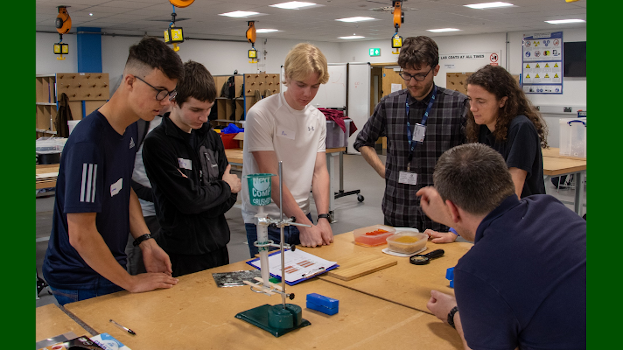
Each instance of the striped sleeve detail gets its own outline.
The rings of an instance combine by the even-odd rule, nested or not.
[[[82,176],[80,195],[80,202],[88,202],[93,203],[95,202],[96,188],[97,164],[83,163]]]

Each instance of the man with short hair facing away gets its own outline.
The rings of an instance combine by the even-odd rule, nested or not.
[[[421,198],[423,210],[434,220],[455,228],[461,237],[474,242],[474,246],[460,259],[454,270],[454,285],[456,298],[433,289],[427,306],[432,313],[443,321],[455,327],[463,339],[465,348],[482,349],[586,349],[586,221],[549,194],[538,194],[519,199],[510,173],[503,157],[493,149],[483,144],[472,143],[456,147],[444,153],[438,160],[434,175],[434,186],[421,189],[418,193]]]
[[[118,291],[142,292],[162,288],[170,288],[178,282],[171,276],[171,262],[167,255],[149,235],[137,196],[131,187],[131,179],[136,151],[137,130],[135,122],[140,119],[151,121],[175,94],[176,83],[183,75],[182,62],[175,52],[159,39],[146,38],[130,48],[121,84],[108,102],[85,118],[77,125],[68,139],[63,151],[57,181],[52,230],[43,266],[43,274],[55,297],[60,305]],[[132,276],[125,270],[126,260],[125,248],[130,232],[141,249],[147,273]]]
[[[155,194],[155,206],[161,229],[156,240],[171,257],[173,276],[180,276],[227,264],[229,260],[227,245],[230,239],[230,233],[225,214],[235,203],[241,186],[240,179],[234,174],[230,174],[230,168],[220,136],[213,130],[208,122],[208,117],[216,97],[216,89],[213,77],[202,64],[190,60],[184,64],[184,77],[178,85],[178,93],[171,107],[171,112],[165,115],[161,124],[150,133],[144,141],[143,158],[146,172]]]
[[[405,38],[397,61],[401,69],[400,74],[408,88],[387,95],[378,103],[373,114],[368,120],[357,137],[354,146],[385,182],[385,189],[382,205],[384,224],[397,227],[415,227],[422,233],[427,229],[438,231],[448,231],[447,227],[431,220],[422,212],[419,198],[414,194],[421,188],[432,184],[432,176],[436,161],[443,152],[465,141],[464,127],[468,110],[467,96],[456,91],[436,86],[434,79],[439,70],[439,56],[437,44],[431,38],[423,36]],[[374,148],[378,137],[387,136],[387,153],[386,164],[382,163]]]
[[[326,118],[318,109],[310,105],[321,84],[325,84],[329,78],[326,58],[318,48],[310,44],[302,43],[295,46],[287,55],[284,66],[284,83],[287,87],[286,91],[260,100],[247,113],[243,151],[243,177],[248,174],[261,173],[278,174],[278,162],[283,160],[283,203],[279,203],[279,176],[271,177],[271,197],[273,202],[263,210],[272,218],[279,218],[279,207],[283,209],[284,217],[294,217],[297,223],[311,225],[311,227],[288,226],[284,228],[285,244],[300,244],[306,247],[329,245],[333,240],[333,234],[329,220],[329,212],[330,180],[326,165]],[[254,217],[258,212],[257,206],[251,206],[247,181],[243,181],[242,192],[242,214],[245,224],[251,257],[258,253],[258,249],[253,243],[258,239]],[[316,225],[313,223],[310,212],[310,187],[318,214]],[[269,240],[280,243],[280,229],[268,227]]]

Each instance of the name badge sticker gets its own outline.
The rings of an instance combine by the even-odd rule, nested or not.
[[[400,171],[399,176],[399,183],[404,184],[413,185],[417,185],[417,174],[415,173],[404,171]]]
[[[192,170],[192,161],[188,159],[180,158],[178,158],[178,164],[179,168],[185,169],[188,170]]]
[[[277,129],[277,134],[279,137],[283,137],[288,139],[295,140],[295,132],[291,130],[281,127],[283,126],[278,126]]]
[[[426,130],[426,126],[421,124],[417,123],[414,128],[414,132],[412,140],[416,142],[420,142],[420,143],[424,141]]]
[[[120,178],[119,180],[112,184],[111,183],[110,189],[111,197],[112,197],[119,193],[123,187],[123,178]]]

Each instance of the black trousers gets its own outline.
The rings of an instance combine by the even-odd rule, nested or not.
[[[218,250],[202,255],[191,255],[168,253],[172,264],[172,268],[173,272],[171,276],[176,277],[197,272],[216,267],[226,265],[229,263],[229,259],[227,247],[226,246]]]
[[[134,247],[133,245],[134,239],[130,233],[128,240],[125,250],[127,257],[127,270],[131,275],[135,275],[146,272],[140,247]],[[151,233],[152,237],[156,237],[160,229],[160,225],[156,216],[146,216],[144,218],[147,226]]]

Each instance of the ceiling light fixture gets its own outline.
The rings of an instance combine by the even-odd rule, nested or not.
[[[546,23],[553,24],[560,24],[577,23],[583,23],[587,21],[580,19],[564,19],[562,20],[553,20],[545,21]]]
[[[337,37],[340,39],[362,39],[366,37],[362,36],[359,36],[353,35],[355,36],[351,36]]]
[[[240,18],[247,17],[255,15],[259,15],[261,13],[250,11],[235,11],[231,12],[219,14],[220,16],[224,16],[236,18]]]
[[[316,3],[306,2],[292,1],[290,2],[281,3],[270,5],[268,6],[273,7],[275,7],[283,9],[298,9],[317,5]]]
[[[485,9],[494,8],[507,7],[516,6],[510,3],[500,2],[491,2],[489,3],[482,3],[463,5],[465,6],[474,9]]]
[[[439,29],[430,29],[426,31],[437,33],[443,32],[447,32],[460,31],[460,29],[452,28],[443,28]]]
[[[93,16],[93,13],[89,13],[89,16]]]
[[[376,18],[370,17],[348,17],[350,18],[346,18],[336,19],[336,21],[340,21],[348,23],[360,22],[367,21],[376,20]]]
[[[274,29],[258,29],[257,28],[256,33],[266,33],[277,32],[280,30]]]

